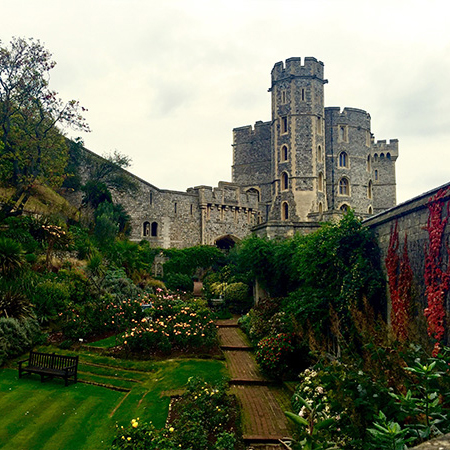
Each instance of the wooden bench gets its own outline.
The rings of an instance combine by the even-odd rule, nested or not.
[[[73,356],[59,355],[54,353],[50,354],[31,351],[28,359],[23,360],[18,362],[19,378],[21,378],[23,373],[35,373],[41,375],[41,382],[43,382],[45,377],[60,377],[64,378],[66,387],[68,384],[68,379],[73,377],[76,384],[77,378],[78,356]],[[27,361],[28,365],[24,365]]]

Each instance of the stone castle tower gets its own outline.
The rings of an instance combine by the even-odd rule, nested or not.
[[[395,164],[398,154],[398,140],[375,142],[371,134],[370,115],[365,111],[353,108],[325,107],[324,102],[324,64],[314,58],[308,57],[302,62],[300,58],[292,58],[275,64],[271,76],[272,117],[270,122],[256,122],[255,127],[249,126],[233,129],[233,182],[242,186],[247,190],[258,194],[260,202],[257,233],[268,236],[289,235],[294,232],[317,227],[318,222],[331,219],[351,207],[359,216],[366,217],[394,206],[396,202]]]
[[[357,108],[324,107],[324,64],[309,56],[303,60],[296,58],[276,63],[272,70],[270,91],[272,102],[270,122],[257,121],[255,125],[233,129],[233,155],[232,182],[219,182],[218,187],[194,186],[183,192],[161,189],[129,173],[139,185],[139,192],[133,196],[117,194],[116,200],[125,205],[131,218],[132,240],[146,240],[154,247],[186,247],[201,244],[229,248],[252,232],[260,236],[285,237],[297,232],[306,233],[318,228],[321,222],[340,217],[343,211],[352,208],[360,216],[364,218],[395,206],[396,198],[395,164],[398,154],[398,140],[374,142],[369,114]],[[91,158],[101,158],[87,150]]]

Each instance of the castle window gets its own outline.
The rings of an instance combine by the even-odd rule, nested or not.
[[[306,89],[302,88],[301,93],[301,100],[304,101],[305,101],[305,90]]]
[[[288,159],[288,147],[285,145],[283,145],[281,149],[281,160],[283,161],[287,161]]]
[[[322,202],[319,202],[318,208],[319,212],[319,216],[321,220],[322,219],[323,213],[323,207]]]
[[[348,212],[350,208],[349,205],[345,204],[343,204],[342,206],[341,204],[340,210],[345,213]]]
[[[318,191],[322,192],[323,190],[324,181],[324,177],[322,172],[320,172],[318,176]]]
[[[380,156],[380,160],[384,160],[385,155],[383,154],[385,153],[381,153]]]
[[[281,178],[281,189],[283,190],[287,190],[289,187],[289,178],[287,173],[285,172],[283,172]]]
[[[151,227],[151,236],[153,237],[157,237],[158,233],[158,223],[156,222],[152,222]]]
[[[368,155],[367,160],[367,171],[369,171],[370,173],[371,169],[371,159],[370,155]]]
[[[389,160],[391,160],[391,154],[389,152],[386,154],[386,158]]]
[[[367,195],[369,199],[372,199],[372,195],[373,187],[371,179],[368,184],[368,186]]]
[[[283,202],[282,205],[282,212],[281,210],[282,216],[282,220],[284,220],[284,221],[289,219],[289,207],[287,202]]]
[[[348,156],[346,152],[341,152],[339,156],[339,167],[345,168],[349,167],[348,166],[349,159]]]
[[[191,203],[190,208],[190,214],[193,215],[193,206]]]
[[[283,104],[286,103],[286,92],[284,89],[281,93],[281,101]]]
[[[378,161],[378,155],[376,152],[374,155],[374,160],[377,161]]]
[[[153,194],[154,193],[150,192],[149,197],[149,204],[152,205],[153,203]]]
[[[371,142],[371,138],[370,133],[369,131],[366,131],[366,146],[369,147],[370,147]]]
[[[174,213],[177,214],[177,204],[175,201],[174,206]]]
[[[321,117],[317,117],[317,132],[320,136],[322,133],[322,122]]]
[[[378,170],[376,170],[374,171],[375,179],[376,180],[378,180]]]
[[[373,214],[373,210],[372,206],[369,206],[368,209],[368,214]]]
[[[343,195],[348,196],[349,194],[349,181],[348,179],[344,177],[345,178],[341,178],[339,182],[339,195]]]
[[[347,142],[348,140],[348,127],[346,126],[341,125],[339,126],[338,127],[338,141],[341,142]]]
[[[288,132],[288,120],[286,116],[282,117],[281,118],[281,133],[285,134],[286,133]]]
[[[319,144],[317,151],[317,158],[318,162],[323,162],[323,155],[322,148]]]
[[[143,236],[149,236],[150,232],[150,223],[148,222],[144,222],[143,227]]]

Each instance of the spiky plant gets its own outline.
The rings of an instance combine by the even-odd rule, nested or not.
[[[21,269],[25,263],[25,253],[19,243],[10,238],[0,238],[0,274],[7,278]]]

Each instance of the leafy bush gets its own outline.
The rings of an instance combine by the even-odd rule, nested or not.
[[[295,347],[293,341],[293,336],[287,334],[281,333],[274,336],[263,338],[258,344],[256,352],[256,359],[262,370],[271,377],[280,379],[286,376],[292,361],[295,350]]]
[[[69,305],[71,294],[69,284],[64,282],[58,282],[55,277],[49,277],[39,282],[34,286],[30,286],[29,293],[30,299],[34,306],[38,319],[43,323],[44,323],[56,318],[60,311],[65,311]]]
[[[236,283],[232,283],[227,285],[225,291],[225,300],[231,311],[238,313],[247,312],[251,307],[253,303],[252,297],[249,292],[249,287],[246,283],[238,282]]]
[[[37,341],[41,335],[39,326],[35,319],[18,320],[13,318],[6,318],[2,317],[0,320],[0,367],[7,359],[21,354],[31,347]]]
[[[185,292],[193,292],[194,284],[192,278],[188,275],[180,273],[169,273],[166,278],[165,283],[166,287],[170,290],[175,291],[179,290]]]

